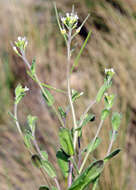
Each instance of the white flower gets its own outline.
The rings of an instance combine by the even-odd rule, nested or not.
[[[62,24],[63,23],[65,23],[66,17],[61,17]]]
[[[70,14],[68,13],[66,13],[66,17],[69,18]]]
[[[109,68],[111,69],[105,69],[105,74],[111,73],[114,74],[115,72],[113,68]]]
[[[68,27],[72,28],[73,30],[76,26],[78,21],[78,18],[77,13],[72,13],[74,12],[70,13],[66,13],[66,16],[65,17],[61,17],[61,19],[62,23]]]
[[[19,40],[17,41],[22,41],[22,37],[19,36],[17,39]]]
[[[26,86],[25,85],[24,92],[29,91],[29,88]]]

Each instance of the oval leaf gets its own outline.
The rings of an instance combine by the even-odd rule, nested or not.
[[[99,102],[100,102],[107,88],[107,86],[105,85],[103,85],[98,92],[96,97],[96,101]]]
[[[62,148],[66,154],[70,156],[74,155],[74,148],[71,134],[70,130],[66,128],[60,128],[59,133],[59,140]]]
[[[64,154],[64,152],[60,150],[56,152],[58,153],[56,155],[58,163],[64,177],[67,178],[68,177],[69,169],[69,163],[68,159],[69,157],[65,155],[67,154]]]
[[[42,167],[51,178],[55,178],[56,177],[56,173],[55,169],[49,161],[45,160],[43,160],[42,163]]]
[[[114,112],[116,113],[113,113],[111,121],[112,123],[113,130],[117,131],[120,125],[121,119],[121,114],[117,113],[119,112]]]
[[[43,157],[41,157],[45,160],[48,160],[48,153],[45,151],[40,151]]]
[[[47,186],[40,186],[39,190],[49,190],[49,187]]]
[[[103,109],[101,115],[101,120],[105,120],[109,114],[111,112],[107,109]]]
[[[32,163],[33,163],[35,167],[40,168],[42,167],[42,162],[39,156],[39,155],[36,154],[31,157]]]
[[[32,135],[28,133],[27,132],[24,136],[24,143],[28,149],[32,146],[31,143],[31,141]]]
[[[91,164],[90,165],[87,169],[84,170],[80,176],[78,176],[78,178],[73,182],[71,186],[68,190],[84,190],[89,184],[94,182],[95,179],[99,176],[102,171],[104,167],[104,162],[101,160],[97,160],[99,161],[96,161]]]

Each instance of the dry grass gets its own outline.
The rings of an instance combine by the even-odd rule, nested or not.
[[[31,88],[30,94],[24,100],[20,107],[20,119],[22,126],[26,126],[25,117],[28,112],[39,117],[37,131],[37,137],[43,147],[48,150],[49,154],[51,160],[55,161],[55,151],[58,147],[57,143],[57,132],[59,124],[46,106],[42,104],[40,94],[38,89],[27,75],[23,63],[13,53],[10,45],[10,41],[14,41],[18,35],[25,36],[29,39],[29,45],[27,53],[30,62],[35,55],[37,62],[37,71],[39,76],[44,82],[48,82],[54,86],[64,89],[66,84],[65,77],[65,54],[64,43],[60,35],[56,24],[52,5],[47,1],[26,0],[19,2],[14,0],[10,1],[0,0],[0,21],[1,25],[0,32],[0,80],[1,104],[0,119],[1,123],[0,128],[0,170],[1,190],[14,189],[38,189],[39,184],[43,184],[43,180],[41,174],[31,165],[30,158],[23,145],[12,122],[8,118],[7,111],[12,108],[13,90],[19,80]],[[123,150],[121,154],[107,166],[102,176],[100,186],[100,190],[119,190],[136,189],[135,177],[136,159],[135,147],[136,139],[135,120],[136,110],[136,97],[135,92],[136,86],[135,79],[136,66],[135,62],[136,58],[136,21],[134,15],[136,4],[134,1],[130,0],[121,1],[122,6],[128,15],[123,15],[109,3],[106,1],[94,1],[97,3],[89,3],[90,1],[82,1],[76,0],[75,3],[78,12],[81,18],[85,18],[87,12],[93,13],[86,25],[88,29],[92,29],[93,33],[92,37],[87,46],[80,61],[79,70],[73,73],[71,81],[72,87],[78,90],[85,90],[85,96],[81,99],[81,103],[76,105],[78,111],[77,115],[81,114],[87,105],[95,96],[103,80],[103,71],[105,67],[113,67],[117,73],[115,77],[112,89],[117,95],[116,103],[114,109],[123,113],[123,119],[117,143],[114,146],[114,148],[120,146]],[[109,140],[107,131],[110,121],[107,121],[101,133],[103,140],[102,145],[103,149],[99,148],[95,154],[102,159],[107,149],[107,144]],[[99,122],[98,114],[103,105],[100,105],[92,110],[96,114],[97,118],[94,127],[90,126],[86,127],[84,133],[84,145],[88,142],[90,138],[95,132],[97,123]],[[62,11],[70,10],[73,1],[65,1],[60,0],[57,4],[58,8]],[[53,92],[59,104],[67,102],[66,98]],[[104,26],[98,30],[95,25],[99,23],[98,15],[103,19],[102,21]],[[77,47],[80,47],[83,40],[79,35]],[[86,6],[85,2],[90,4]]]

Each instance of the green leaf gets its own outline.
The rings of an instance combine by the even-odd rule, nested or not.
[[[35,78],[30,71],[27,70],[27,74],[31,77],[32,80],[36,82],[36,79]]]
[[[99,176],[94,180],[93,185],[93,186],[92,190],[96,190],[97,184],[98,186]]]
[[[36,131],[35,130],[35,125],[37,118],[36,116],[27,115],[29,116],[27,118],[28,124],[32,132]]]
[[[87,123],[95,120],[95,115],[93,114],[87,114],[83,121],[82,125],[76,128],[75,130],[78,131],[78,136],[81,137],[82,133],[82,129]],[[81,119],[82,119],[82,118],[81,117]],[[80,122],[79,121],[79,123],[80,123]]]
[[[39,190],[49,190],[49,187],[47,186],[40,186]]]
[[[58,107],[58,110],[60,114],[62,119],[66,118],[66,113],[63,109],[62,107]]]
[[[29,149],[32,145],[31,143],[32,135],[30,132],[26,132],[26,134],[24,136],[24,142],[27,148]]]
[[[45,88],[44,89],[43,96],[48,106],[52,106],[53,105],[55,100],[54,99],[54,98],[50,92]]]
[[[68,177],[69,169],[69,160],[68,159],[69,157],[65,154],[64,153],[62,150],[58,150],[60,151],[57,151],[56,157],[57,157],[58,164],[61,170],[64,177],[67,178]]]
[[[74,62],[71,69],[71,74],[73,72],[74,68],[78,66],[78,62],[83,51],[91,35],[92,31],[90,30],[87,36],[87,37],[84,42],[75,60],[74,61]]]
[[[113,130],[117,131],[120,125],[122,116],[120,116],[122,115],[117,112],[114,112],[112,116],[112,119],[111,119]]]
[[[72,184],[70,188],[67,190],[84,190],[89,184],[94,182],[94,181],[101,173],[104,167],[104,162],[101,160],[97,160],[99,161],[96,161],[90,164],[88,168],[83,171],[82,174],[79,175]]]
[[[111,112],[107,109],[103,109],[101,113],[101,120],[105,120],[110,113]]]
[[[31,159],[33,164],[34,164],[35,167],[40,168],[42,167],[42,163],[41,159],[39,155],[35,154],[36,155],[32,155]]]
[[[21,84],[18,84],[16,88],[15,89],[15,104],[18,104],[23,97],[25,96],[25,92],[29,90],[27,87],[23,88]]]
[[[87,114],[82,124],[83,125],[79,127],[81,127],[85,126],[88,122],[96,120],[95,119],[95,115],[93,114]]]
[[[67,155],[72,156],[74,155],[74,148],[71,134],[70,130],[66,128],[60,128],[59,131],[59,139],[61,146],[63,150]]]
[[[48,160],[48,153],[45,151],[40,151],[42,155],[45,160]]]
[[[50,162],[46,160],[42,160],[42,167],[51,178],[55,178],[56,177],[56,173],[55,169]]]
[[[51,189],[54,190],[58,190],[56,187],[52,186]]]
[[[59,89],[50,85],[42,83],[41,84],[42,86],[56,91],[56,92],[60,92],[61,93],[66,94],[67,92],[61,89]]]
[[[94,143],[94,140],[90,141],[92,142],[88,144],[87,148],[86,148],[81,152],[87,152],[91,153],[92,152],[100,145],[101,141],[101,140],[98,136],[95,141]]]
[[[60,31],[61,33],[62,29],[60,22],[60,17],[59,17],[56,5],[55,1],[53,4],[54,4],[54,7],[57,21]],[[67,43],[67,40],[66,35],[63,35],[64,38],[66,43]]]
[[[72,100],[73,102],[79,98],[83,95],[83,92],[79,92],[73,89],[72,90]]]
[[[111,109],[114,103],[115,95],[114,94],[108,95],[107,93],[103,94],[105,95],[104,100],[105,101],[105,105],[106,109]]]
[[[15,89],[15,102],[17,105],[24,96],[26,94],[24,92],[21,84],[18,84],[16,88]]]
[[[35,57],[32,61],[32,64],[30,69],[31,71],[32,76],[34,76],[36,72],[36,67],[35,69],[36,65],[36,62]]]
[[[96,102],[100,102],[104,94],[107,89],[107,86],[104,84],[100,89],[97,94],[96,98]]]
[[[115,156],[122,150],[120,149],[116,149],[116,150],[112,152],[107,156],[104,158],[104,162],[107,162],[108,161]]]

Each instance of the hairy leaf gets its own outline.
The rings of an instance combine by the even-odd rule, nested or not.
[[[46,160],[42,160],[42,167],[51,178],[52,178],[56,177],[56,173],[55,169],[52,164],[48,161]]]
[[[83,173],[79,175],[72,184],[70,188],[67,190],[84,190],[89,184],[94,182],[95,179],[99,176],[102,171],[104,167],[104,162],[101,160],[97,160],[99,161],[96,161],[89,165],[89,167],[82,172]]]
[[[64,177],[67,178],[68,177],[69,169],[69,163],[68,159],[69,157],[65,154],[64,153],[62,150],[59,150],[59,152],[58,150],[56,155],[58,163]]]
[[[74,155],[74,148],[72,139],[71,132],[69,129],[65,128],[60,128],[59,133],[59,140],[62,148],[65,153],[70,156]]]
[[[45,88],[44,89],[43,96],[45,100],[45,102],[46,102],[48,106],[52,106],[53,105],[55,100],[54,99],[54,98],[50,92]]]

